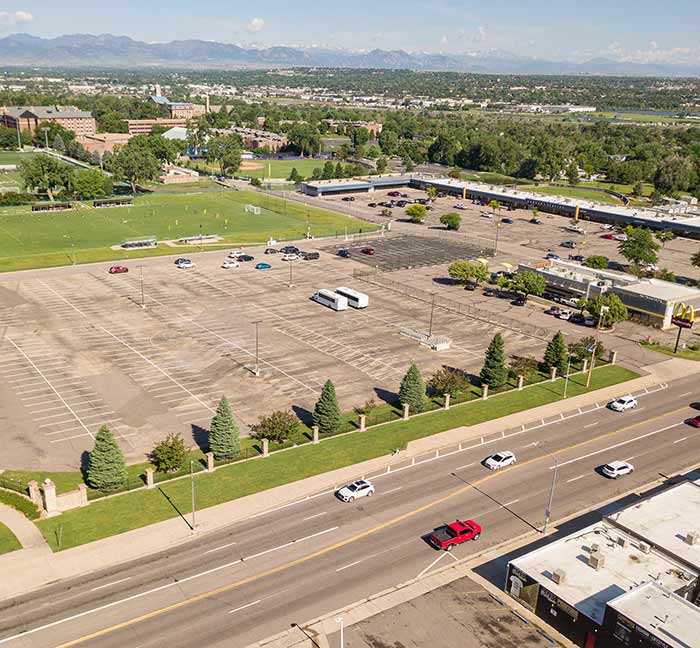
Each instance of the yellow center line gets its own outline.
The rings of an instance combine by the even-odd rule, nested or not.
[[[687,405],[645,420],[597,436],[516,464],[478,479],[422,506],[373,527],[356,535],[319,550],[265,571],[219,587],[147,613],[58,645],[56,648],[68,648],[106,635],[167,613],[180,608],[246,585],[250,583],[289,569],[351,544],[439,505],[471,489],[505,473],[516,470],[562,453],[582,447],[677,413],[687,409]]]

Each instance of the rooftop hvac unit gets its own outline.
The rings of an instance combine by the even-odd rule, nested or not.
[[[557,584],[561,584],[565,581],[566,575],[565,571],[562,569],[555,569],[552,575],[552,578],[553,582]]]
[[[685,543],[689,545],[695,545],[700,544],[700,533],[696,531],[691,531],[686,534],[685,539]]]
[[[593,543],[590,548],[590,553],[595,553],[599,552],[600,548],[600,545],[597,543]]]
[[[616,540],[616,544],[621,547],[625,547],[627,543],[627,539],[622,536],[618,536]]]
[[[651,545],[645,542],[640,542],[639,546],[639,550],[643,553],[648,555],[651,551]]]
[[[604,567],[605,563],[605,558],[603,554],[599,552],[589,554],[588,561],[589,566],[598,571]]]

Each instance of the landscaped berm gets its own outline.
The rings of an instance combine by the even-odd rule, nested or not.
[[[242,244],[263,243],[271,237],[278,240],[303,239],[309,229],[312,236],[318,238],[348,232],[372,231],[376,226],[356,219],[306,205],[256,192],[208,189],[178,192],[159,192],[136,198],[131,207],[93,208],[91,202],[75,203],[75,208],[61,212],[32,213],[30,206],[0,208],[0,271],[62,265],[76,262],[81,263],[176,253],[179,249],[161,244],[157,248],[135,251],[115,250],[111,248],[127,240],[154,236],[160,241],[214,234],[221,236],[225,244]],[[261,208],[260,214],[246,212],[245,205],[254,205]]]

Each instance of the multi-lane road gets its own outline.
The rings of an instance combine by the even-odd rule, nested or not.
[[[697,378],[687,378],[639,398],[639,408],[620,414],[601,408],[498,441],[375,478],[377,493],[371,498],[343,505],[330,492],[258,515],[164,553],[70,582],[63,582],[16,600],[0,603],[0,646],[134,648],[143,647],[243,646],[391,586],[520,535],[541,530],[557,459],[558,467],[552,515],[555,521],[700,462],[700,432],[684,423],[695,411],[688,405],[698,396],[693,389]],[[485,528],[480,541],[458,547],[452,554],[436,551],[423,539],[433,528],[458,517],[475,518]],[[614,482],[603,477],[595,469],[613,459],[627,459],[636,466],[634,474]],[[519,459],[513,467],[492,474],[480,464],[486,455],[499,450],[512,450]]]

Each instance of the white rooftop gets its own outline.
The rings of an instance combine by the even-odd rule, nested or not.
[[[643,279],[634,284],[622,287],[625,291],[630,292],[639,293],[648,296],[668,301],[676,301],[693,298],[700,296],[700,291],[696,288],[652,278],[648,279]]]
[[[700,480],[696,482],[684,482],[607,516],[609,521],[642,538],[700,571],[700,543],[692,545],[686,542],[686,537],[689,532],[700,532]]]
[[[640,548],[640,541],[602,521],[514,560],[512,564],[542,584],[551,592],[597,623],[602,625],[606,603],[643,584],[658,579],[665,588],[675,591],[688,584],[690,578],[697,577],[697,573],[684,568],[680,564],[652,549],[646,554]],[[594,544],[599,545],[600,553],[604,556],[605,564],[598,571],[589,565],[588,560]],[[558,584],[551,578],[556,569],[564,570],[565,576],[562,582]],[[625,547],[618,543],[619,538],[625,539]]]
[[[655,583],[648,583],[619,597],[609,603],[610,607],[663,641],[672,648],[691,648],[698,645],[698,637],[700,637],[700,608],[683,598],[667,590]]]

